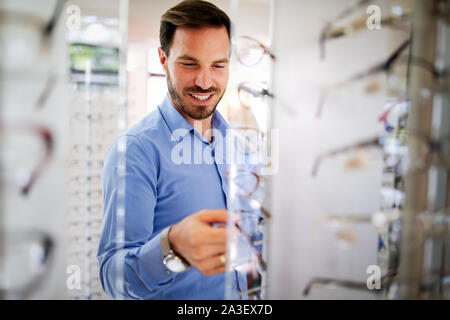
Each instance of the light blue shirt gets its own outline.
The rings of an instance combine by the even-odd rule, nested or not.
[[[120,247],[116,240],[118,183],[117,179],[118,165],[117,140],[109,149],[103,163],[102,179],[104,207],[103,218],[103,229],[98,252],[98,259],[100,267],[100,279],[105,292],[114,299],[225,299],[225,274],[205,276],[192,267],[184,273],[172,273],[164,266],[160,242],[160,232],[166,227],[177,223],[187,216],[205,209],[227,209],[228,184],[226,176],[227,169],[222,152],[226,151],[222,141],[212,145],[188,123],[174,107],[167,95],[157,109],[148,115],[126,132],[126,158],[125,225],[124,246]],[[216,109],[212,118],[212,125],[215,130],[219,130],[224,138],[228,125]],[[232,275],[233,290],[246,291],[246,279],[236,272]],[[123,287],[117,288],[115,267],[116,263],[125,260],[123,270],[125,277]],[[199,152],[193,152],[200,147],[205,158],[199,159]],[[193,164],[179,163],[181,159],[190,159]],[[187,146],[181,152],[180,141]],[[186,152],[190,147],[193,153]]]

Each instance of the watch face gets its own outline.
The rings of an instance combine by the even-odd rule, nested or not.
[[[178,273],[185,271],[187,269],[183,262],[178,258],[172,256],[168,256],[164,261],[166,266],[170,271]]]

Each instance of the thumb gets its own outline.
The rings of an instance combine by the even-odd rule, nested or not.
[[[220,210],[207,210],[201,211],[198,215],[199,219],[204,222],[209,224],[214,223],[227,223],[228,211],[223,209],[218,209]]]

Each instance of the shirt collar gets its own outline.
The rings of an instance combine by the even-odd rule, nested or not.
[[[180,113],[175,107],[171,101],[167,93],[162,103],[158,107],[162,115],[170,130],[172,134],[175,129],[186,129],[186,133],[195,129],[192,126]],[[225,137],[227,128],[229,127],[227,122],[222,116],[216,109],[213,114],[211,122],[212,124],[212,128],[220,131],[223,137]]]

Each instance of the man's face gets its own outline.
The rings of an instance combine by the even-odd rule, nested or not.
[[[230,47],[227,29],[223,26],[218,28],[208,27],[198,29],[182,27],[178,27],[175,32],[170,49],[169,58],[160,47],[159,50],[160,61],[166,72],[169,95],[176,106],[188,116],[193,119],[199,120],[207,118],[213,113],[217,105],[223,96],[226,88],[229,74],[229,57]]]

